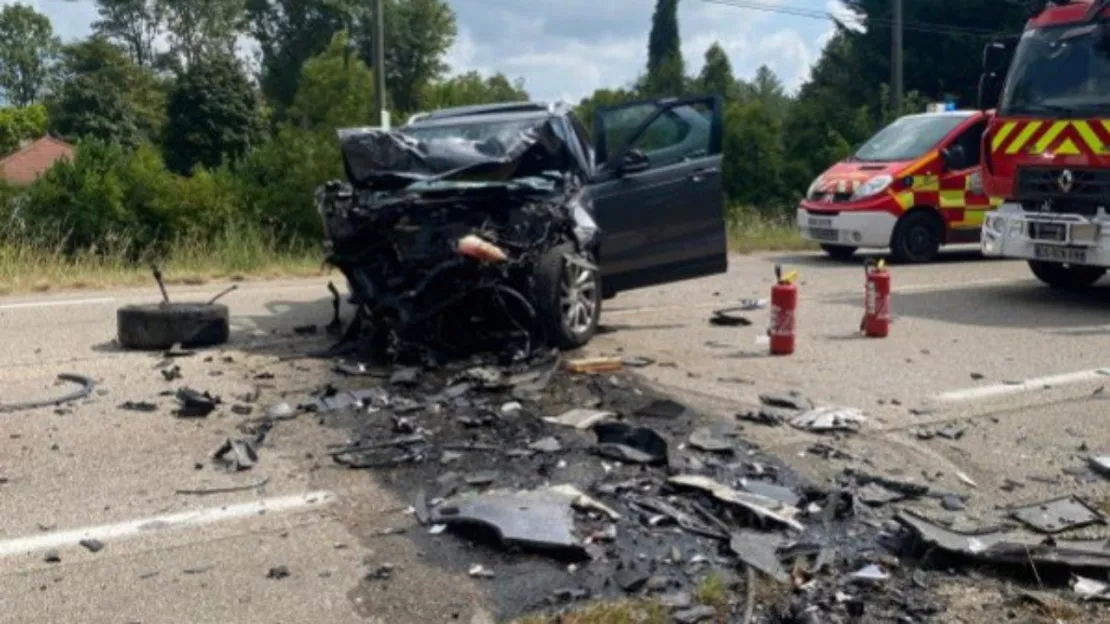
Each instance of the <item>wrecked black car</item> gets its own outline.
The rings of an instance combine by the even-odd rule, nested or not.
[[[727,264],[721,171],[721,105],[718,97],[640,102],[596,111],[594,143],[566,105],[511,103],[447,109],[418,115],[396,131],[359,127],[338,132],[347,181],[331,181],[317,190],[317,205],[325,227],[327,262],[343,272],[358,310],[357,333],[373,340],[374,350],[394,353],[410,344],[467,352],[494,345],[503,352],[507,340],[519,340],[524,352],[543,345],[569,349],[585,345],[597,330],[602,300],[624,290],[724,272]]]

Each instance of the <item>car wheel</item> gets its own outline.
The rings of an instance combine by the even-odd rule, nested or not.
[[[943,227],[935,213],[925,210],[918,210],[904,215],[898,222],[894,230],[891,243],[891,255],[894,260],[901,263],[918,263],[929,262],[935,259],[939,251],[943,231]]]
[[[821,249],[832,258],[840,260],[845,260],[850,258],[855,254],[859,247],[827,244],[821,244]]]
[[[563,244],[548,250],[537,265],[536,280],[537,294],[536,298],[538,319],[554,345],[562,349],[574,349],[585,345],[596,334],[601,310],[601,291],[600,276],[597,270],[569,260],[565,257],[578,255],[573,245]],[[593,264],[592,257],[587,257],[588,263]]]
[[[1034,275],[1042,282],[1053,288],[1064,290],[1077,290],[1089,287],[1099,280],[1106,273],[1107,269],[1100,267],[1077,265],[1069,265],[1033,260],[1029,260],[1028,264]]]
[[[119,308],[117,312],[118,341],[125,349],[156,350],[167,349],[178,343],[185,348],[210,346],[225,343],[229,337],[229,311],[225,305],[216,303],[158,303],[130,305]]]

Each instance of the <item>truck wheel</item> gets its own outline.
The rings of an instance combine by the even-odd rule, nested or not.
[[[827,244],[821,244],[821,249],[832,258],[840,260],[845,260],[850,258],[855,254],[858,249],[858,247]]]
[[[229,311],[225,305],[216,303],[154,303],[122,306],[117,312],[118,341],[123,348],[143,350],[163,350],[178,344],[185,348],[210,346],[225,343],[229,337]]]
[[[921,263],[933,261],[938,254],[943,232],[943,227],[935,213],[925,210],[919,210],[908,213],[901,218],[896,225],[892,236],[891,247],[892,258],[898,263]]]
[[[564,256],[577,253],[573,245],[563,244],[549,249],[536,265],[535,285],[536,291],[536,311],[540,325],[544,328],[554,345],[561,349],[574,349],[585,345],[596,334],[601,310],[601,286],[598,272],[568,261]],[[588,261],[592,263],[593,259],[588,256]]]
[[[1099,280],[1106,272],[1107,268],[1078,265],[1069,265],[1033,260],[1029,260],[1028,264],[1034,275],[1042,282],[1053,288],[1064,290],[1077,290],[1089,287]]]

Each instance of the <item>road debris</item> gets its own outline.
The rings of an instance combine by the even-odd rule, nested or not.
[[[233,472],[247,470],[254,467],[258,461],[258,456],[253,441],[229,438],[213,453],[213,459],[227,470]]]
[[[790,419],[789,424],[796,428],[813,432],[830,432],[841,431],[854,432],[858,431],[866,420],[861,411],[855,408],[833,407],[822,407],[807,411]]]
[[[259,479],[248,484],[243,485],[190,489],[176,489],[174,494],[185,495],[196,495],[200,496],[253,490],[259,490],[269,482],[269,477]]]
[[[79,541],[80,545],[90,552],[96,553],[104,548],[104,544],[99,540],[92,538],[86,538]]]
[[[556,417],[545,417],[544,420],[551,423],[575,428],[581,430],[587,430],[606,419],[617,415],[612,412],[602,410],[582,409],[580,408],[567,411]]]
[[[220,396],[215,396],[207,392],[202,393],[184,386],[175,393],[175,397],[181,406],[174,413],[178,418],[205,418],[221,404]]]
[[[131,401],[129,400],[118,406],[122,410],[144,412],[149,413],[157,411],[158,407],[156,404],[144,401]]]
[[[745,317],[735,313],[741,311],[747,311],[750,309],[742,305],[733,307],[714,310],[709,320],[710,324],[723,327],[733,327],[748,326],[752,325],[752,321]]]
[[[698,475],[677,475],[668,479],[668,483],[703,490],[711,494],[720,501],[741,507],[761,518],[769,519],[783,524],[798,531],[804,531],[804,527],[794,518],[799,513],[798,509],[782,503],[773,499],[759,495],[736,490],[706,477]]]
[[[70,392],[57,397],[40,400],[34,400],[8,404],[0,403],[0,414],[60,405],[88,397],[92,392],[96,383],[89,377],[83,375],[68,373],[62,373],[57,376],[57,383],[66,382],[79,385],[79,388]]]
[[[655,465],[668,463],[668,446],[666,440],[655,431],[647,427],[634,427],[622,422],[601,422],[593,428],[597,438],[597,451],[603,455],[626,462]]]
[[[575,526],[570,503],[566,497],[550,491],[526,492],[491,491],[481,495],[468,495],[444,501],[434,512],[432,522],[451,526],[463,524],[479,524],[495,531],[501,542],[507,546],[517,545],[528,548],[559,550],[585,560],[588,556],[580,540],[574,533]]]
[[[267,571],[267,578],[277,580],[283,579],[288,577],[291,575],[288,567],[284,565],[272,567]]]
[[[602,373],[618,371],[622,369],[623,362],[620,358],[606,357],[598,357],[594,358],[590,358],[571,360],[567,362],[567,370],[573,373],[583,374],[590,373]]]
[[[1077,497],[1073,496],[1068,496],[1013,509],[1011,513],[1014,518],[1038,532],[1048,534],[1054,534],[1094,524],[1105,524],[1105,520],[1099,512]]]

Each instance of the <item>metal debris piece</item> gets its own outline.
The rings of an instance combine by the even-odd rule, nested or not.
[[[623,422],[601,422],[593,428],[598,440],[598,452],[608,456],[627,461],[652,465],[668,463],[668,449],[666,440],[652,429],[645,427],[633,427]]]
[[[730,453],[734,452],[734,443],[721,433],[719,427],[714,427],[707,426],[695,429],[689,437],[688,441],[690,445],[702,451],[718,453]],[[730,433],[735,436],[735,430]]]
[[[615,416],[615,413],[608,411],[579,408],[575,408],[555,417],[545,417],[544,420],[550,423],[569,427],[573,427],[580,430],[587,430],[606,419]]]
[[[809,399],[797,391],[790,391],[783,393],[764,393],[759,396],[762,405],[771,407],[788,409],[800,411],[807,411],[815,408],[814,403]]]
[[[1054,534],[1088,525],[1105,523],[1104,519],[1100,513],[1075,496],[1068,496],[1013,509],[1011,515],[1017,520],[1037,531],[1048,534]]]
[[[328,393],[301,407],[309,411],[321,413],[359,406],[370,400],[384,401],[387,395],[383,389],[377,387],[344,392]]]
[[[620,519],[620,514],[611,508],[584,493],[574,485],[568,484],[561,484],[547,488],[554,493],[568,497],[572,506],[577,509],[584,510],[596,510],[606,515],[610,520],[615,521]]]
[[[935,431],[935,435],[951,440],[959,440],[964,434],[967,428],[954,423],[950,423]]]
[[[192,489],[179,489],[175,490],[175,494],[184,495],[205,495],[225,493],[260,489],[269,482],[269,477],[265,477],[245,485]]]
[[[796,508],[782,503],[771,498],[737,490],[722,484],[708,477],[697,475],[676,475],[667,480],[671,484],[699,489],[708,492],[720,501],[738,506],[746,509],[759,517],[774,520],[802,532],[805,528],[794,518],[801,512]]]
[[[813,432],[842,431],[854,432],[859,430],[866,419],[858,408],[832,407],[823,407],[810,410],[798,416],[791,418],[789,423],[796,428]]]
[[[903,500],[907,498],[906,494],[886,487],[878,483],[868,483],[857,490],[855,494],[860,501],[871,506],[876,506]]]
[[[955,475],[960,481],[969,486],[974,488],[978,487],[975,481],[974,481],[968,476],[962,472],[956,472]]]
[[[558,439],[552,436],[549,436],[533,442],[529,446],[530,449],[545,453],[555,453],[562,450],[562,446]]]
[[[871,583],[887,581],[891,577],[876,564],[871,564],[851,574],[850,578],[855,581]]]
[[[1072,586],[1073,590],[1081,600],[1098,601],[1110,601],[1110,584],[1081,576],[1075,576]]]
[[[157,405],[153,403],[142,401],[137,402],[133,401],[127,401],[119,406],[119,409],[132,411],[147,412],[153,412],[157,410]]]
[[[607,357],[597,357],[572,360],[567,362],[567,371],[574,373],[599,373],[619,371],[622,367],[622,360],[619,358]]]
[[[634,415],[638,417],[649,418],[672,419],[681,416],[686,410],[686,406],[669,399],[660,399],[653,401],[647,405],[635,411]]]
[[[651,358],[642,356],[624,356],[621,360],[623,366],[638,368],[646,367],[649,366],[655,362],[655,360]]]
[[[57,375],[57,381],[78,384],[80,388],[55,398],[6,404],[0,403],[0,414],[43,407],[59,405],[88,397],[93,391],[95,384],[91,378],[82,375],[67,373]]]
[[[739,483],[740,488],[747,492],[776,500],[791,506],[796,506],[801,503],[801,499],[793,489],[758,480],[753,480],[742,478]]]
[[[773,579],[781,583],[788,583],[791,577],[781,564],[776,553],[783,541],[779,536],[748,530],[744,530],[732,533],[730,540],[729,547],[745,564],[749,565]]]
[[[175,393],[175,397],[180,404],[180,408],[175,411],[175,416],[183,418],[198,418],[207,417],[221,402],[220,397],[206,392],[202,393],[184,386]]]
[[[480,564],[473,564],[468,571],[469,576],[476,578],[486,578],[484,579],[494,578],[495,574]]]
[[[434,510],[432,521],[438,524],[454,525],[476,524],[495,530],[504,546],[516,545],[539,549],[554,549],[573,554],[583,559],[588,558],[586,551],[574,533],[574,522],[568,497],[548,490],[531,492],[492,491],[479,495],[462,496],[447,500]]]
[[[219,447],[213,455],[213,459],[230,471],[242,471],[254,467],[258,461],[258,456],[253,443],[246,440],[229,438]]]
[[[988,562],[1025,565],[1030,563],[1044,565],[1064,565],[1076,568],[1093,568],[1110,570],[1110,552],[1105,539],[1085,540],[1050,540],[1023,532],[1006,532],[962,533],[943,528],[906,509],[894,517],[897,521],[912,531],[925,543],[949,552]]]
[[[1093,456],[1088,458],[1088,462],[1092,469],[1093,469],[1100,474],[1106,477],[1110,477],[1110,455],[1105,455],[1101,456]]]
[[[653,526],[665,518],[669,518],[685,530],[691,533],[721,540],[728,539],[728,534],[713,527],[691,514],[660,498],[654,497],[639,497],[633,501],[636,506],[661,515],[649,522]]]

